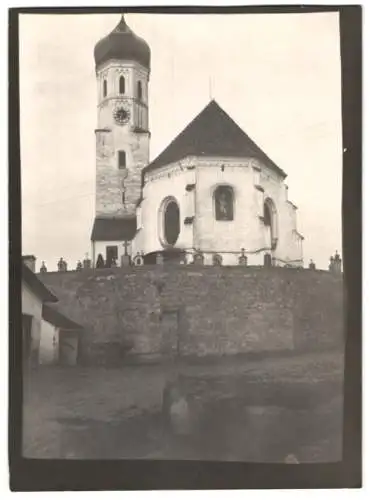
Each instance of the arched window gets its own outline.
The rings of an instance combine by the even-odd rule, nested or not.
[[[174,198],[167,198],[162,204],[160,211],[160,215],[162,219],[160,222],[161,226],[160,231],[161,229],[160,239],[163,246],[174,246],[179,236],[180,232],[180,210],[178,204]]]
[[[267,198],[264,203],[264,215],[263,219],[267,232],[268,243],[272,250],[275,250],[277,246],[278,240],[277,214],[277,211],[274,203],[271,198]]]
[[[271,227],[272,223],[271,209],[270,208],[268,204],[268,203],[265,202],[264,205],[264,224]]]
[[[119,81],[119,92],[120,94],[124,94],[125,92],[125,80],[124,76],[120,76]]]
[[[142,100],[142,93],[143,95],[142,87],[142,83],[143,82],[139,81],[137,83],[137,98],[140,100]]]
[[[105,98],[107,95],[107,81],[105,78],[103,81],[103,97]]]
[[[214,193],[215,212],[215,216],[216,220],[221,221],[229,221],[233,220],[234,216],[234,194],[233,189],[229,186],[218,186]]]

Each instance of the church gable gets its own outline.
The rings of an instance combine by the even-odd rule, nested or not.
[[[285,179],[286,175],[250,138],[230,117],[213,99],[194,119],[169,145],[155,160],[144,169],[144,172],[148,172],[157,168],[180,160],[185,157],[192,156],[254,158],[258,159]]]

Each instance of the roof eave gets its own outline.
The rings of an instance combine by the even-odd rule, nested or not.
[[[22,279],[31,290],[34,294],[40,298],[42,302],[50,302],[54,303],[58,302],[58,298],[48,289],[36,275],[36,274],[31,271],[24,263],[23,266]]]
[[[190,157],[197,159],[203,157],[199,155],[189,154],[188,155],[182,156],[167,163],[159,162],[154,161],[142,169],[142,184],[144,184],[144,178],[145,174],[174,163],[176,163]],[[283,180],[287,178],[287,174],[271,160],[266,163],[266,166],[270,168],[282,177]],[[237,156],[233,157],[228,156],[226,157],[235,160],[239,160],[242,158],[250,159],[248,157]],[[222,158],[218,155],[207,154],[206,157],[213,158]]]

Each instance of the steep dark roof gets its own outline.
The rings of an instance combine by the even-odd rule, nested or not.
[[[132,217],[130,218],[95,218],[94,224],[91,236],[91,241],[122,241],[124,240],[131,241],[134,237],[136,233],[136,217]]]
[[[33,292],[36,295],[44,302],[57,302],[58,298],[51,293],[48,289],[38,278],[32,271],[28,266],[22,263],[22,278],[24,281]]]
[[[286,177],[284,171],[277,166],[228,115],[218,104],[215,100],[212,100],[169,145],[156,159],[143,169],[143,173],[150,171],[156,168],[179,160],[188,156],[233,157],[250,157],[258,159],[282,176]]]
[[[47,305],[43,305],[42,314],[43,319],[48,322],[55,326],[63,329],[72,330],[81,330],[84,328],[80,325],[79,325],[68,318],[55,309]]]

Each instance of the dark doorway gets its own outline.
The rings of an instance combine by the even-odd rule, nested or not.
[[[164,310],[161,314],[161,334],[162,338],[161,345],[161,350],[162,354],[166,357],[174,357],[179,355],[179,310]]]
[[[23,360],[25,363],[29,362],[31,354],[32,336],[32,316],[24,314],[22,316],[22,342]]]
[[[107,246],[106,249],[106,267],[111,267],[113,262],[117,262],[118,256],[118,247],[116,246]]]

